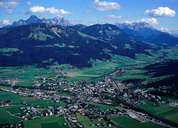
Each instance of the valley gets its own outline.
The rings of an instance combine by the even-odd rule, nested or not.
[[[157,95],[152,87],[147,88],[147,84],[151,82],[153,84],[170,77],[160,75],[160,79],[156,76],[150,74],[146,67],[160,62],[164,59],[169,61],[171,59],[177,61],[176,54],[169,53],[169,50],[164,50],[159,52],[159,54],[151,54],[153,56],[137,55],[137,59],[121,56],[115,56],[109,61],[93,61],[92,67],[87,67],[80,69],[67,65],[53,65],[39,68],[34,66],[6,67],[1,67],[1,84],[0,88],[1,114],[7,117],[0,120],[4,126],[8,126],[8,123],[15,126],[27,128],[52,127],[81,127],[83,126],[87,128],[102,127],[117,127],[130,128],[129,124],[132,123],[136,127],[156,127],[160,128],[169,127],[177,127],[178,110],[176,104],[175,95],[167,97],[161,97],[154,99]],[[127,103],[134,105],[134,107],[143,109],[146,113],[150,113],[153,117],[134,109],[123,102],[125,100],[130,102]],[[165,54],[165,58],[161,58],[163,53]],[[158,85],[161,89],[162,84]]]
[[[12,25],[0,28],[0,127],[5,128],[78,128],[174,128],[178,127],[178,89],[177,85],[178,71],[178,38],[166,33],[153,28],[147,23],[119,24],[96,24],[88,26],[84,25],[74,25],[66,24],[64,19],[41,19],[35,16],[32,16],[26,20],[21,20],[14,23]]]

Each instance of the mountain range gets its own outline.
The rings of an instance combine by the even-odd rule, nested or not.
[[[51,19],[44,19],[46,18],[41,19],[34,15],[30,16],[27,20],[22,20],[22,19],[18,21],[16,21],[11,25],[10,26],[10,27],[15,26],[20,26],[24,25],[37,24],[43,23],[55,25],[67,26],[71,25],[69,21],[64,19],[64,18],[59,17],[55,17]]]
[[[163,32],[154,28],[147,23],[141,22],[141,23],[125,24],[117,24],[118,27],[122,29],[122,30],[130,35],[140,39],[141,40],[151,43],[159,45],[169,46],[172,45],[172,46],[177,45],[177,37],[176,39],[173,35],[169,34],[171,33]]]
[[[51,19],[41,19],[35,16],[31,16],[28,20],[20,20],[15,22],[11,25],[0,29],[0,66],[8,66],[31,65],[38,65],[42,66],[51,64],[55,63],[62,64],[70,64],[74,66],[81,67],[92,66],[91,60],[107,60],[111,59],[113,55],[120,55],[130,57],[134,59],[136,54],[150,54],[149,51],[152,50],[158,50],[164,47],[172,47],[178,45],[178,38],[167,33],[155,29],[146,23],[120,24],[97,24],[89,26],[84,25],[80,24],[74,25],[70,24],[70,22],[64,19],[59,17]]]

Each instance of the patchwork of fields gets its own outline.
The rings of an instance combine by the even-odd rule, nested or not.
[[[138,80],[144,83],[152,82],[170,77],[170,76],[153,77],[153,76],[149,74],[145,67],[149,65],[160,61],[163,59],[162,56],[167,59],[178,60],[178,49],[174,49],[171,53],[169,50],[163,50],[156,53],[149,53],[153,56],[138,54],[135,60],[128,57],[118,56],[113,56],[112,60],[106,61],[101,61],[97,60],[92,62],[94,66],[80,69],[75,68],[68,65],[58,65],[50,66],[45,68],[41,68],[33,66],[17,67],[0,67],[0,79],[14,79],[17,81],[17,85],[21,87],[31,87],[35,85],[35,80],[41,77],[55,77],[62,70],[65,79],[69,81],[91,80],[94,81],[108,75],[112,75],[114,79],[125,82],[134,80]],[[25,105],[33,107],[33,106],[37,106],[42,109],[48,108],[50,106],[65,106],[65,103],[61,101],[62,102],[57,103],[53,101],[49,100],[45,100],[37,99],[30,97],[25,97],[9,92],[4,91],[0,91],[0,101],[7,101],[11,103],[7,106],[0,107],[0,123],[8,123],[15,124],[23,120],[17,116],[22,112],[20,108],[25,106]],[[65,121],[64,117],[57,117],[53,116],[51,117],[39,118],[23,122],[25,127],[26,128],[58,128],[56,127],[69,128]],[[174,122],[178,123],[178,108],[172,108],[169,106],[155,106],[150,103],[146,103],[139,106],[149,112],[167,119]],[[147,122],[142,123],[135,120],[129,117],[125,116],[119,117],[113,117],[112,120],[113,123],[124,128],[162,128],[164,127]],[[85,128],[96,128],[93,121],[86,116],[77,113],[76,115],[79,122],[84,125]],[[96,108],[102,112],[109,110],[112,106],[101,104],[94,104]],[[118,75],[112,74],[119,69],[122,69],[123,72]],[[5,89],[10,87],[8,85],[2,85],[0,87]],[[67,92],[62,92],[62,95],[68,96],[71,94]]]

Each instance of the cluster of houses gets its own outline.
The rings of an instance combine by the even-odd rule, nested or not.
[[[125,84],[114,80],[110,77],[105,77],[104,79],[94,82],[86,81],[70,82],[64,79],[58,78],[46,78],[42,77],[35,81],[35,85],[31,89],[23,88],[13,88],[9,91],[25,97],[32,97],[36,99],[46,100],[47,99],[53,101],[57,103],[62,101],[66,105],[62,107],[59,106],[57,107],[49,105],[46,109],[41,109],[40,106],[31,106],[27,104],[21,108],[21,112],[19,116],[24,120],[29,120],[34,119],[38,117],[57,116],[64,116],[66,121],[70,127],[75,128],[80,127],[78,128],[83,128],[83,126],[78,120],[76,113],[80,113],[83,116],[85,116],[90,119],[102,119],[107,118],[112,116],[125,115],[129,116],[142,122],[153,120],[143,113],[139,113],[130,109],[129,107],[125,107],[121,102],[121,104],[115,103],[114,99],[117,97],[130,103],[131,104],[136,104],[140,103],[145,100],[151,101],[157,104],[163,103],[161,97],[150,94],[147,90],[138,89],[134,89],[131,84]],[[97,106],[103,104],[111,107],[105,111],[101,111]],[[0,104],[2,106],[10,103],[10,101],[1,101]],[[107,120],[107,127],[113,127],[114,124]],[[15,81],[8,81],[13,86]],[[103,125],[97,122],[96,126],[101,126]],[[120,69],[117,73],[121,73]],[[65,93],[68,92],[68,94]]]

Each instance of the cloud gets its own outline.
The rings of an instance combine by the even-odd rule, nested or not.
[[[1,20],[0,23],[0,27],[7,26],[5,25],[10,25],[11,23],[11,21],[6,19],[5,20]]]
[[[42,13],[46,12],[46,11],[45,7],[41,6],[34,6],[30,8],[30,11],[34,13]]]
[[[176,12],[168,7],[158,7],[157,9],[153,9],[149,10],[149,9],[145,11],[145,13],[151,16],[156,17],[174,17],[176,14]]]
[[[111,2],[96,0],[94,0],[94,3],[97,9],[101,11],[107,11],[112,10],[116,10],[120,9],[120,4],[116,2]]]
[[[144,22],[149,24],[152,25],[158,25],[159,23],[157,19],[155,18],[143,18],[139,21],[142,22]]]
[[[115,15],[114,15],[110,15],[106,16],[106,19],[111,20],[119,20],[123,17]]]
[[[47,7],[47,8],[43,6],[33,6],[30,8],[30,12],[35,13],[47,13],[55,15],[62,16],[68,15],[71,13],[63,9],[58,9],[54,7]]]
[[[3,9],[9,13],[12,13],[13,11],[19,3],[20,0],[0,0],[0,9]]]

